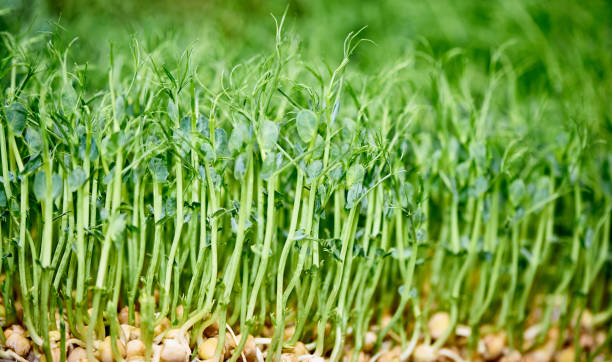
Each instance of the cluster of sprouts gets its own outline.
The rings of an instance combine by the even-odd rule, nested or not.
[[[209,325],[230,326],[244,335],[258,335],[272,327],[266,358],[278,361],[283,350],[301,341],[309,346],[312,354],[338,361],[350,344],[355,361],[368,332],[375,331],[375,351],[391,336],[408,357],[421,342],[438,350],[456,336],[457,325],[470,327],[469,344],[475,350],[480,325],[506,332],[510,347],[521,351],[524,329],[536,323],[541,340],[553,325],[565,334],[585,312],[591,314],[595,326],[612,325],[610,240],[612,197],[612,153],[597,136],[598,124],[567,113],[564,102],[521,96],[514,85],[518,71],[502,50],[491,53],[487,74],[461,65],[461,54],[452,50],[440,58],[420,49],[372,76],[350,70],[349,60],[360,41],[355,33],[346,38],[343,58],[337,67],[316,66],[300,59],[298,41],[282,35],[280,21],[274,52],[222,70],[187,51],[177,58],[165,57],[134,40],[128,52],[110,52],[104,86],[95,81],[106,70],[70,62],[70,46],[52,37],[27,38],[4,35],[5,54],[1,64],[2,102],[0,134],[0,244],[4,325],[21,323],[34,343],[52,360],[50,334],[59,330],[64,349],[66,330],[85,344],[91,362],[96,341],[120,336],[118,312],[127,306],[129,325],[138,317],[147,358],[151,356],[155,328],[166,320],[198,342]],[[442,310],[450,317],[445,328],[434,337],[426,326],[432,315]],[[219,333],[214,359],[221,359],[226,333]],[[230,360],[236,361],[248,340],[243,337]]]

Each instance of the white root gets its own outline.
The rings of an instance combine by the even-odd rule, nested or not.
[[[234,332],[229,324],[226,324],[226,327],[229,331],[233,339],[235,344],[238,345],[239,342],[238,341]],[[244,352],[243,350],[241,353],[241,355],[243,362],[247,362],[246,359]],[[249,336],[245,336],[246,339]]]
[[[464,360],[455,352],[451,350],[446,348],[443,348],[438,351],[439,356],[440,355],[446,357],[454,361],[455,362],[464,362]]]
[[[412,339],[406,349],[400,354],[400,361],[407,361],[408,359],[412,354],[413,353],[417,343],[417,339]]]
[[[5,359],[14,359],[15,361],[22,362],[29,362],[28,360],[18,355],[18,354],[11,350],[1,350],[0,348],[0,357],[4,358]]]
[[[379,352],[374,355],[370,360],[370,362],[376,362],[384,353],[389,351],[390,349],[390,342],[388,341],[385,342],[384,341]]]
[[[527,329],[524,333],[524,339],[528,341],[533,341],[537,336],[540,332],[541,327],[539,324],[535,324]]]
[[[470,336],[471,334],[471,328],[467,326],[463,325],[458,325],[456,328],[455,333],[457,336],[466,337],[466,338]]]
[[[260,347],[256,347],[256,351],[257,361],[260,362],[264,362],[264,358],[262,353],[260,349],[258,348]]]
[[[271,338],[254,338],[254,343],[257,345],[266,345],[271,344]]]

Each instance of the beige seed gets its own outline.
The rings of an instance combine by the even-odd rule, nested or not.
[[[81,347],[77,347],[71,351],[68,357],[67,362],[82,362],[83,360],[87,360],[87,353],[85,349]]]
[[[128,324],[129,316],[129,308],[126,306],[120,310],[120,311],[118,315],[118,319],[121,325],[122,324]]]
[[[594,323],[594,319],[592,313],[588,310],[584,310],[581,317],[580,324],[581,328],[586,329],[584,330],[590,331],[593,329]]]
[[[61,336],[60,332],[56,330],[54,330],[49,332],[49,339],[51,343],[57,342],[60,340]]]
[[[431,345],[421,344],[415,348],[413,358],[415,362],[432,362],[436,360],[436,354],[434,349]]]
[[[364,343],[363,350],[367,352],[373,351],[372,350],[377,339],[377,336],[375,332],[371,331],[367,331],[364,338]]]
[[[130,338],[132,331],[134,328],[133,326],[126,324],[121,324],[120,327],[122,331],[121,340],[124,341],[130,340]]]
[[[304,343],[297,341],[293,349],[294,353],[298,356],[307,355],[308,353],[308,351],[305,346]]]
[[[391,322],[392,318],[391,313],[390,315],[387,311],[382,317],[381,322],[380,324],[382,329],[383,329]]]
[[[129,339],[132,340],[137,339],[141,339],[141,332],[140,328],[136,327],[131,330],[131,331]]]
[[[575,359],[575,352],[574,348],[571,346],[566,348],[559,352],[556,358],[556,361],[561,362],[573,362]]]
[[[181,333],[181,329],[174,328],[169,330],[168,331],[163,338],[168,339],[175,339],[181,341],[189,341],[189,335],[187,332]]]
[[[295,334],[296,328],[295,326],[290,326],[284,329],[284,340],[286,341],[288,340]]]
[[[103,362],[113,362],[113,358],[111,342],[111,337],[107,336],[103,341],[99,343],[96,353],[96,357]],[[126,354],[124,344],[118,339],[116,344],[119,354],[124,358]]]
[[[205,329],[204,333],[206,337],[213,337],[217,335],[218,335],[219,327],[218,323],[219,322],[215,321]]]
[[[127,306],[122,308],[118,314],[118,319],[121,325],[122,324],[129,324],[129,309]],[[134,326],[139,328],[140,324],[140,315],[138,311],[134,311]]]
[[[527,355],[524,359],[525,361],[540,362],[547,362],[552,360],[553,355],[555,346],[554,342],[550,341],[545,345],[536,349]]]
[[[23,335],[25,334],[25,330],[19,325],[16,324],[4,330],[4,334],[5,338],[8,338],[10,334],[15,333],[19,333],[17,334]]]
[[[52,361],[55,362],[60,362],[60,351],[59,347],[54,347],[56,348],[52,348],[51,351]]]
[[[281,362],[297,362],[297,357],[292,353],[283,353],[281,356]]]
[[[137,339],[128,342],[126,347],[127,351],[127,357],[129,358],[131,357],[144,356],[146,348],[144,344],[141,340]]]
[[[487,360],[493,360],[497,359],[502,355],[505,344],[505,333],[499,333],[497,334],[490,334],[486,335],[483,339],[483,343],[485,348],[485,353],[483,353],[483,357]]]
[[[133,357],[128,357],[126,361],[129,362],[145,362],[145,360],[144,356],[131,356]]]
[[[225,339],[225,347],[229,349],[235,349],[237,345],[236,341],[233,337],[229,332],[226,332]]]
[[[501,362],[520,362],[522,361],[522,357],[521,353],[515,350],[504,356],[498,361]]]
[[[226,332],[225,339],[224,343],[225,343],[224,353],[223,355],[225,359],[230,358],[233,352],[236,348],[237,346],[237,342],[229,332]]]
[[[162,348],[160,357],[163,362],[184,362],[188,361],[189,353],[190,352],[185,346],[175,339],[165,339]]]
[[[579,343],[582,348],[588,350],[592,349],[595,343],[595,341],[594,337],[590,334],[585,333],[579,336]]]
[[[161,322],[154,327],[154,334],[156,337],[163,332],[168,328],[170,324],[170,320],[166,317],[164,318],[163,318]]]
[[[430,319],[428,323],[428,327],[430,335],[433,339],[439,339],[444,333],[450,324],[450,317],[448,313],[444,312],[436,312]]]
[[[202,360],[209,359],[213,358],[214,356],[218,341],[216,337],[212,337],[207,339],[198,346],[198,355]]]
[[[347,361],[353,361],[353,356],[355,352],[353,348],[351,346],[349,350],[345,349],[344,353],[346,362]],[[366,354],[362,351],[360,351],[357,356],[356,361],[357,362],[367,362],[368,358]]]
[[[360,351],[357,360],[357,362],[367,362],[369,361],[369,357],[368,356],[364,351]]]
[[[248,335],[245,344],[243,351],[243,353],[248,361],[255,360],[256,360],[257,356],[256,352],[257,348],[256,344],[254,343],[254,339],[252,335]],[[238,334],[236,338],[239,344],[241,341],[242,335]]]
[[[23,357],[27,355],[30,350],[30,344],[28,340],[21,334],[17,332],[14,332],[10,334],[5,343],[7,347],[13,350],[18,355]]]

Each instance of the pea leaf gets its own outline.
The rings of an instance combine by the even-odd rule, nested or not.
[[[36,197],[39,201],[43,201],[45,199],[46,187],[46,175],[44,171],[41,171],[36,174],[34,182],[34,192]],[[52,174],[52,198],[54,199],[60,196],[62,192],[63,188],[63,184],[62,179],[58,174]]]
[[[89,160],[93,162],[97,159],[98,155],[99,155],[97,145],[94,139],[91,139],[90,142]],[[86,135],[83,135],[80,140],[79,145],[78,154],[81,159],[85,159],[87,142]]]
[[[215,160],[216,156],[215,150],[212,148],[211,144],[207,142],[203,142],[200,148],[200,149],[204,154],[208,162],[211,162]]]
[[[268,152],[274,148],[278,139],[279,133],[279,129],[276,123],[271,121],[266,120],[262,123],[260,131],[261,146],[264,151]]]
[[[171,121],[175,123],[177,123],[179,119],[179,113],[178,108],[171,98],[168,102],[167,109],[168,115]]]
[[[76,191],[76,190],[84,184],[87,178],[87,176],[85,172],[81,167],[77,167],[72,171],[68,177],[68,182],[69,190],[72,192]]]
[[[321,172],[323,167],[323,163],[319,160],[315,160],[315,161],[309,164],[306,171],[307,171],[307,176],[310,181],[311,181],[315,178],[320,175]]]
[[[22,175],[27,176],[31,174],[37,170],[42,164],[42,160],[39,154],[38,154],[33,157],[29,157],[31,158],[26,162],[24,166],[24,170],[22,171]]]
[[[228,147],[231,153],[236,153],[242,149],[243,145],[247,143],[250,137],[249,129],[247,125],[242,123],[237,123],[232,131],[228,144]]]
[[[199,133],[208,139],[210,136],[209,121],[207,117],[203,116],[199,116],[196,121],[196,128]]]
[[[184,116],[180,121],[180,129],[183,133],[183,136],[187,138],[189,137],[189,133],[192,131],[191,128],[191,117],[189,116]]]
[[[10,105],[6,112],[6,117],[9,125],[13,133],[20,135],[26,127],[26,110],[23,104],[17,102]]]
[[[510,186],[509,193],[509,199],[513,206],[517,206],[518,205],[525,194],[525,185],[522,179],[518,179],[513,182]]]
[[[28,126],[26,130],[25,137],[26,143],[29,149],[31,150],[32,154],[38,153],[41,151],[42,147],[42,138],[39,132],[33,128]]]
[[[228,141],[227,134],[225,130],[221,128],[217,128],[216,130],[215,128],[215,149],[216,153],[222,155],[226,153],[228,146]]]
[[[475,162],[478,167],[482,169],[486,167],[486,149],[485,145],[481,142],[472,142],[469,147],[469,151],[470,155]]]
[[[418,296],[418,291],[415,286],[408,291],[406,291],[404,286],[403,285],[398,288],[398,290],[399,294],[403,297],[409,299],[416,299]]]
[[[305,143],[309,143],[315,136],[317,131],[318,125],[318,121],[317,117],[313,111],[307,110],[301,110],[297,115],[296,121],[298,134],[301,140]]]
[[[363,166],[359,164],[355,164],[350,168],[349,169],[346,176],[346,183],[349,188],[354,185],[357,184],[361,184],[364,178],[365,172],[365,170]]]
[[[292,239],[290,240],[298,241],[304,239],[308,237],[308,235],[306,235],[303,229],[300,229],[296,231]]]
[[[157,157],[151,159],[149,163],[149,167],[154,178],[156,182],[164,183],[168,179],[169,173],[164,161]]]
[[[124,146],[126,142],[126,138],[123,131],[118,131],[106,137],[102,140],[102,149],[104,153],[110,155],[114,155],[119,149],[119,148]]]
[[[117,120],[119,121],[123,120],[123,119],[125,115],[125,102],[124,97],[120,96],[116,99],[115,104],[115,112]]]
[[[488,180],[483,176],[478,176],[474,182],[472,189],[471,189],[474,195],[478,197],[479,196],[480,196],[487,190],[488,186]]]
[[[361,183],[355,183],[350,187],[348,192],[347,195],[347,199],[346,203],[345,208],[348,209],[352,208],[358,200],[362,197],[365,192],[365,190]]]
[[[246,173],[247,169],[247,163],[248,159],[246,153],[241,153],[236,159],[234,165],[234,177],[238,180],[242,180],[244,177]]]
[[[61,96],[62,105],[64,109],[64,110],[68,110],[73,109],[77,106],[78,96],[74,88],[71,83],[67,83],[62,89]]]

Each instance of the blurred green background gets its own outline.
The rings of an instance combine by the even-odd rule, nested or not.
[[[456,46],[472,52],[474,57],[486,59],[488,50],[497,48],[505,42],[514,41],[511,51],[522,55],[532,53],[533,61],[551,61],[548,51],[558,56],[557,61],[561,62],[564,55],[579,53],[590,66],[610,63],[610,54],[601,51],[611,48],[612,7],[610,2],[601,0],[569,1],[543,1],[527,0],[505,1],[461,1],[441,0],[423,1],[401,0],[339,0],[335,1],[315,0],[146,0],[0,0],[1,8],[13,8],[12,14],[4,16],[2,27],[13,30],[28,23],[56,20],[76,36],[84,40],[86,49],[95,52],[110,39],[117,41],[129,34],[142,32],[151,37],[178,36],[185,44],[204,39],[226,43],[227,55],[234,56],[250,55],[270,46],[274,40],[274,24],[270,14],[278,17],[288,8],[288,25],[304,42],[304,48],[314,56],[338,58],[341,54],[343,38],[351,31],[367,26],[363,35],[376,43],[377,47],[367,47],[358,53],[359,66],[367,67],[399,56],[421,37],[426,38],[434,51],[441,52]]]
[[[492,53],[503,47],[517,73],[517,88],[520,93],[545,93],[575,103],[587,96],[598,109],[594,111],[610,129],[612,108],[606,100],[612,89],[612,3],[604,0],[567,1],[501,0],[482,1],[344,0],[243,0],[0,0],[1,17],[0,28],[16,36],[59,29],[66,42],[78,37],[70,51],[75,63],[104,67],[108,64],[109,43],[113,42],[118,48],[128,49],[131,35],[152,49],[163,43],[170,52],[194,48],[202,62],[222,62],[225,68],[257,54],[268,54],[274,50],[275,32],[273,14],[278,20],[287,8],[285,33],[300,39],[300,57],[309,62],[322,62],[332,68],[342,59],[343,41],[348,33],[366,26],[361,35],[375,44],[363,44],[351,59],[351,68],[372,74],[417,49],[431,55],[433,59],[442,59],[452,48],[460,48],[464,55],[461,59],[472,67],[476,67],[486,76]]]

